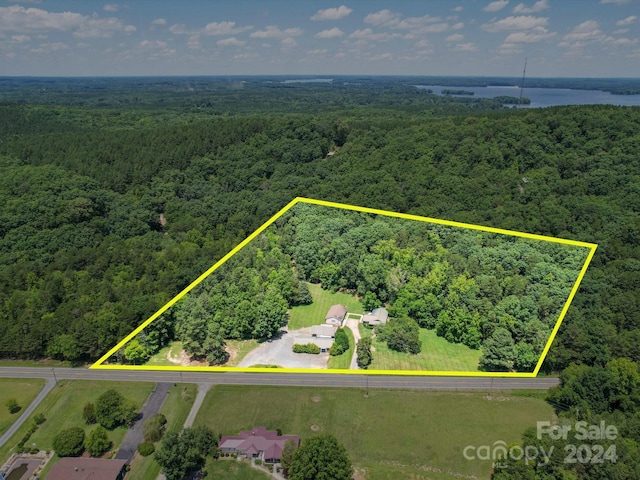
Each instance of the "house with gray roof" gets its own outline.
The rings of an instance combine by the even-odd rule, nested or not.
[[[361,321],[371,326],[381,325],[382,324],[387,324],[389,314],[385,307],[380,307],[372,310],[372,312],[368,314],[363,315]]]

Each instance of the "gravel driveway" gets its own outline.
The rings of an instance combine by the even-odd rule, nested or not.
[[[282,334],[279,338],[264,342],[257,348],[249,353],[245,357],[238,365],[238,367],[250,367],[254,365],[277,365],[284,368],[326,369],[329,356],[329,353],[320,353],[319,355],[309,354],[301,354],[293,353],[292,348],[296,338],[308,338],[308,343],[313,343],[309,328],[302,328],[304,329],[290,331]]]

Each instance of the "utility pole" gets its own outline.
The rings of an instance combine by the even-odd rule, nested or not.
[[[55,373],[55,369],[53,367],[51,368],[54,379],[55,384],[57,385],[57,378]]]
[[[525,60],[522,78],[520,86],[520,94],[518,102],[518,105],[520,105],[522,100],[523,95],[523,91],[525,78],[527,62],[527,58],[525,58]]]

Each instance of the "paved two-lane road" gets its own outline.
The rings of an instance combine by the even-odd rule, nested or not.
[[[522,378],[494,377],[422,376],[343,374],[250,373],[236,372],[213,373],[209,372],[122,370],[100,370],[63,368],[0,367],[0,377],[11,378],[41,378],[58,380],[65,379],[120,381],[136,381],[240,385],[310,386],[321,387],[348,387],[396,389],[472,390],[546,389],[558,384],[559,380],[555,377]]]

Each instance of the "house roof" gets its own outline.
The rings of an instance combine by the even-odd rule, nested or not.
[[[53,465],[47,477],[47,480],[116,480],[125,464],[127,460],[117,460],[90,458],[85,458],[65,457]]]
[[[381,307],[373,309],[371,313],[377,317],[379,321],[384,322],[388,321],[387,320],[389,315],[387,310],[383,307]]]
[[[347,312],[347,310],[346,306],[342,305],[334,305],[332,306],[331,306],[328,312],[325,317],[325,319],[333,318],[337,318],[338,319],[343,320]]]
[[[275,431],[268,430],[264,427],[255,427],[251,430],[241,431],[238,436],[223,436],[220,441],[219,446],[220,449],[229,448],[233,448],[248,455],[253,455],[263,451],[264,459],[272,459],[279,460],[286,441],[292,440],[299,446],[299,437],[296,435],[280,435]]]
[[[336,329],[333,325],[327,324],[323,324],[321,325],[313,325],[311,328],[311,333],[313,337],[313,335],[325,337],[335,337]]]

